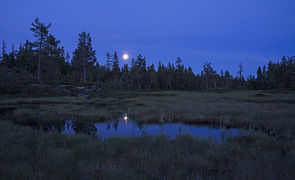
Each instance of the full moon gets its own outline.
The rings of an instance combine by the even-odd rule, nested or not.
[[[123,57],[124,60],[128,60],[129,56],[128,54],[124,54]]]

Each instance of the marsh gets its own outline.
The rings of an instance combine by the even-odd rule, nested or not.
[[[123,179],[127,178],[134,179],[142,178],[147,179],[181,179],[185,177],[195,178],[218,179],[246,178],[253,179],[293,179],[295,175],[293,170],[295,162],[294,129],[295,124],[294,119],[295,115],[294,108],[295,94],[291,92],[278,93],[269,91],[191,92],[163,91],[147,92],[115,91],[97,95],[89,99],[68,96],[58,97],[24,98],[5,98],[0,100],[1,112],[1,172],[14,179],[44,178],[48,179],[63,178],[85,179],[100,178]],[[263,97],[255,95],[263,93]]]

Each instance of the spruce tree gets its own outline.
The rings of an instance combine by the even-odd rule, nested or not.
[[[119,64],[119,60],[117,54],[117,52],[115,51],[112,57],[112,64],[113,62],[112,67],[112,72],[115,79],[118,79],[119,77],[120,71]]]
[[[106,59],[107,57],[106,61],[106,65],[104,66],[106,66],[106,70],[111,71],[111,68],[112,64],[111,66],[112,61],[111,60],[111,56],[109,52],[106,53]]]
[[[259,65],[257,72],[257,87],[255,88],[260,89],[264,88],[263,87],[263,76],[262,71],[260,66]]]

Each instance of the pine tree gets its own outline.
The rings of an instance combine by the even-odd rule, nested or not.
[[[275,73],[275,66],[272,61],[269,61],[267,70],[266,74],[267,78],[266,83],[266,88],[269,89],[274,89],[278,88],[277,83],[277,81]]]
[[[123,88],[124,88],[128,89],[132,87],[132,84],[130,83],[129,74],[129,68],[128,64],[124,64],[123,68],[122,69],[122,74],[121,79],[123,83]]]
[[[243,67],[241,62],[239,65],[239,71],[236,73],[238,73],[239,87],[239,88],[243,88],[243,84],[244,80],[243,73],[244,72]]]
[[[146,69],[146,58],[144,57],[140,54],[137,57],[137,58],[135,62],[135,68],[136,66],[135,73],[135,78],[137,83],[137,87],[138,89],[142,89],[142,87],[144,84]]]
[[[69,52],[67,52],[65,58],[65,64],[64,68],[65,78],[66,81],[71,81],[72,79],[72,73],[71,58]]]
[[[4,54],[6,54],[6,45],[4,39],[2,42],[2,48],[1,46],[2,52],[2,56],[3,58]],[[2,58],[2,60],[3,60],[3,59]]]
[[[221,89],[224,89],[225,85],[224,71],[222,70],[221,69],[220,76],[220,83]]]
[[[157,73],[154,67],[154,64],[153,64],[149,66],[148,67],[147,72],[148,76],[148,80],[149,84],[148,82],[148,87],[149,89],[154,88],[156,87],[157,83]]]
[[[263,89],[264,89],[268,88],[266,87],[267,79],[267,75],[266,66],[264,65],[262,69],[262,79],[263,77],[262,85]]]
[[[216,83],[214,79],[215,72],[211,66],[211,63],[207,62],[205,62],[203,66],[204,69],[203,70],[204,74],[205,72],[206,85],[206,89],[209,89],[210,85],[210,82],[213,80],[215,83],[214,84],[216,88]]]
[[[76,48],[73,54],[73,58],[72,61],[73,65],[80,75],[80,82],[82,83],[86,83],[87,81],[87,74],[90,74],[90,71],[94,69],[94,63],[96,62],[95,51],[92,47],[92,41],[89,33],[83,32],[79,34],[79,41],[77,49]]]
[[[12,44],[11,53],[10,52],[9,57],[8,68],[12,69],[15,68],[16,62],[16,52],[14,46],[14,44]]]
[[[188,67],[187,72],[187,74],[185,78],[187,82],[187,86],[186,88],[187,90],[191,90],[195,89],[195,74],[193,72],[191,67]]]
[[[48,29],[51,27],[51,23],[50,23],[47,25],[44,24],[39,21],[38,16],[33,24],[32,22],[31,25],[34,27],[30,30],[33,31],[34,35],[37,39],[34,43],[34,46],[37,47],[38,55],[38,69],[37,74],[38,82],[41,83],[41,61],[42,51],[44,44],[45,40],[46,41],[48,33]]]
[[[9,58],[8,54],[6,52],[6,44],[4,40],[2,42],[2,56],[1,54],[2,62],[1,63],[3,68],[8,68]]]
[[[131,63],[130,73],[131,83],[129,84],[133,84],[130,86],[133,88],[135,88],[136,80],[136,74],[137,68],[136,63],[134,58],[132,58]]]
[[[287,87],[288,89],[288,83],[289,85],[287,70],[288,72],[288,61],[286,57],[284,55],[281,60],[279,71],[280,71],[279,80],[280,84],[280,88],[286,89]]]
[[[249,75],[247,78],[247,88],[252,89],[256,89],[257,84],[256,86],[256,80],[254,76],[253,75]]]
[[[230,71],[226,70],[224,76],[226,83],[226,88],[229,89],[231,88],[230,82],[232,77],[229,72]]]
[[[45,72],[46,77],[48,80],[49,81],[53,81],[58,85],[61,78],[64,73],[65,60],[63,47],[59,47],[60,41],[55,38],[52,34],[50,34],[47,39],[45,45],[45,49],[47,57],[44,58],[44,64],[47,67]]]
[[[176,87],[176,73],[175,69],[174,64],[169,62],[168,64],[167,71],[167,75],[165,76],[166,78],[166,88],[169,89],[175,89]]]
[[[175,86],[175,90],[179,90],[184,89],[184,85],[185,87],[184,83],[185,79],[184,81],[184,64],[183,66],[182,61],[180,57],[178,57],[176,63],[176,73]]]
[[[38,67],[36,62],[39,61],[36,59],[36,55],[34,54],[33,45],[27,39],[25,45],[21,45],[17,54],[17,62],[18,70],[23,73],[29,78],[33,77],[36,72]]]

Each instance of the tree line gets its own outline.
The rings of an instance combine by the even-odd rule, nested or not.
[[[60,41],[55,38],[49,31],[51,24],[47,24],[41,23],[37,17],[32,24],[31,30],[35,38],[34,42],[27,41],[19,46],[18,50],[15,50],[13,45],[11,52],[7,54],[5,41],[2,42],[2,52],[0,56],[0,91],[5,92],[9,89],[20,88],[27,85],[36,84],[50,84],[58,86],[61,84],[82,85],[94,85],[101,88],[126,89],[154,89],[177,90],[198,90],[221,89],[295,89],[295,56],[291,57],[282,57],[281,62],[275,62],[269,61],[268,66],[258,67],[256,76],[252,75],[245,78],[243,74],[243,66],[240,64],[236,75],[232,75],[226,70],[219,73],[213,68],[211,62],[204,62],[203,69],[198,75],[194,73],[191,67],[185,67],[180,57],[176,59],[175,63],[170,62],[166,65],[160,62],[157,66],[153,64],[147,65],[145,57],[140,54],[134,59],[132,59],[130,68],[127,63],[120,67],[117,52],[107,52],[104,65],[99,64],[95,56],[96,52],[92,46],[92,40],[89,33],[85,32],[80,33],[78,39],[78,44],[71,57],[69,53],[65,53],[64,47],[60,46]]]

